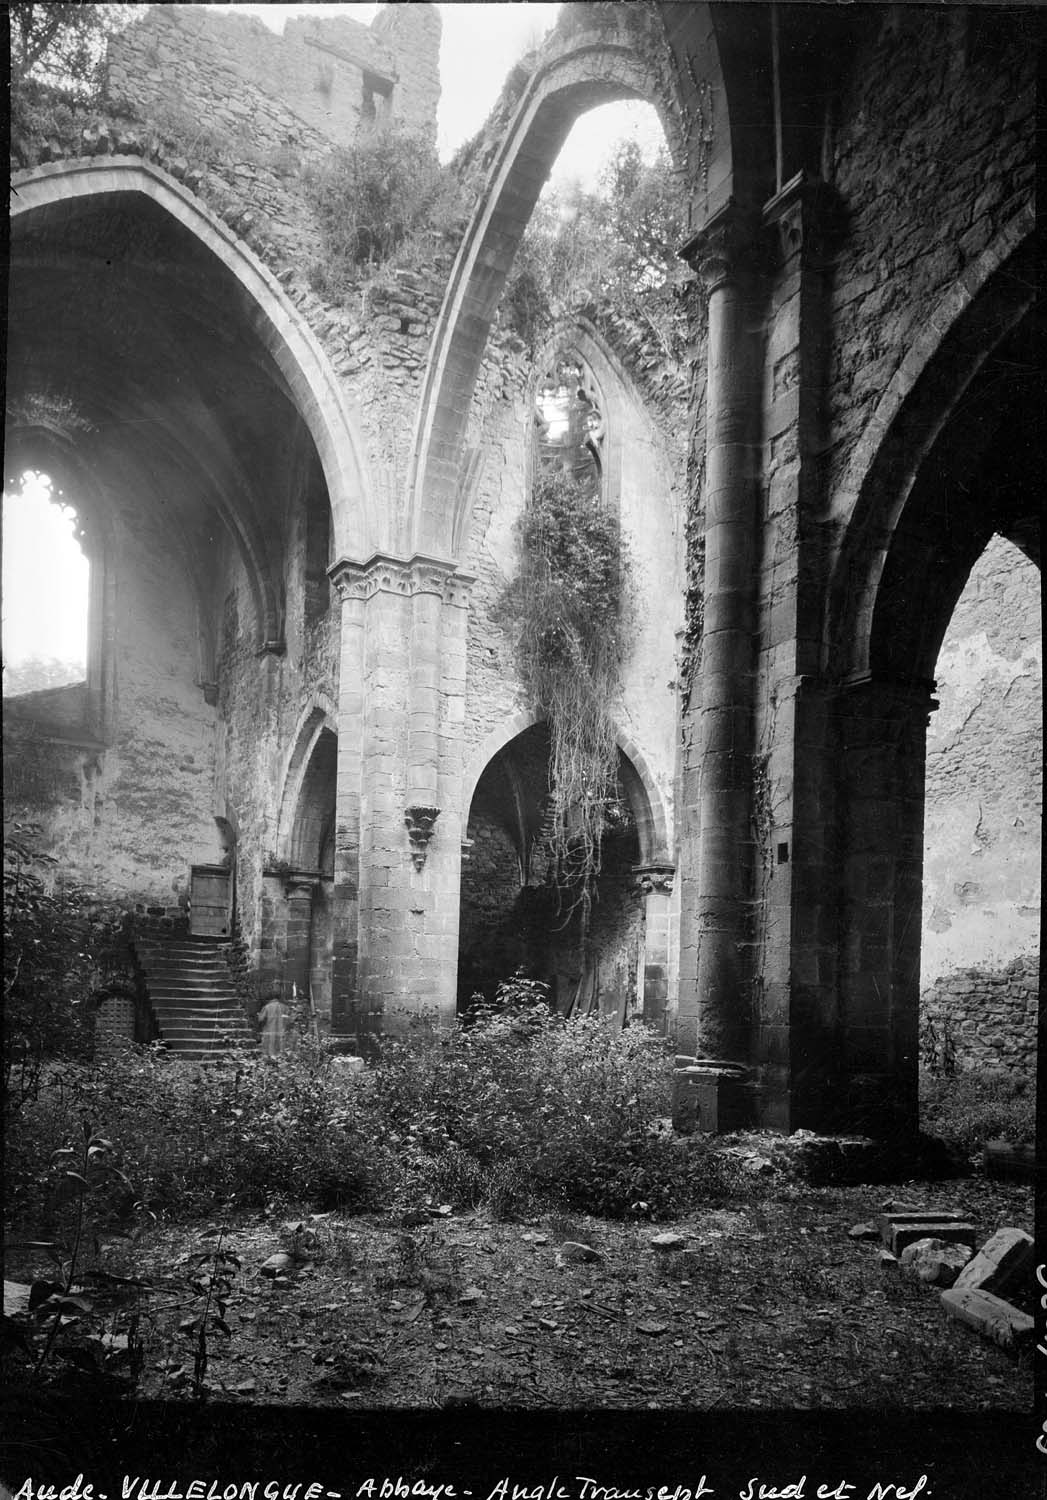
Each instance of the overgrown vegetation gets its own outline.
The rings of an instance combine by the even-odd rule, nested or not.
[[[974,1156],[988,1141],[1001,1139],[1016,1143],[1035,1141],[1035,1086],[1025,1076],[1000,1070],[970,1071],[925,1070],[921,1072],[920,1095],[920,1123],[924,1132],[952,1143],[968,1156]]]
[[[3,1100],[5,1121],[37,1094],[46,1059],[89,1057],[94,1021],[92,999],[120,966],[126,943],[123,914],[114,907],[101,904],[84,887],[55,879],[57,861],[34,850],[32,827],[13,824],[4,839],[4,1011]]]
[[[441,166],[429,141],[391,122],[382,121],[363,131],[352,143],[329,153],[322,161],[307,168],[305,188],[319,224],[324,252],[323,260],[309,268],[313,289],[330,298],[341,298],[384,264],[428,259],[434,241],[458,226],[461,216],[457,182],[452,173]]]
[[[575,187],[543,194],[536,206],[515,259],[502,306],[510,325],[534,348],[557,310],[590,303],[605,303],[652,335],[665,355],[679,354],[684,328],[681,298],[689,275],[675,253],[686,235],[685,202],[666,151],[647,164],[636,141],[623,141],[594,192]]]
[[[537,473],[520,526],[520,568],[500,599],[499,614],[512,633],[517,670],[532,708],[548,720],[551,737],[549,810],[545,835],[553,860],[556,883],[582,911],[582,941],[600,867],[601,837],[618,806],[618,747],[610,709],[619,691],[629,613],[628,562],[623,555],[618,517],[602,503],[594,480],[578,480],[552,466]]]
[[[62,1218],[48,1170],[54,1152],[69,1149],[82,1118],[113,1148],[112,1164],[135,1187],[111,1194],[110,1226],[129,1231],[140,1212],[180,1216],[302,1203],[360,1211],[385,1207],[407,1211],[435,1203],[487,1207],[502,1217],[538,1208],[566,1208],[617,1217],[660,1218],[731,1191],[731,1164],[696,1142],[675,1142],[653,1123],[670,1111],[665,1042],[640,1026],[620,1031],[595,1018],[565,1022],[543,1003],[482,1012],[449,1032],[420,1028],[405,1041],[387,1042],[373,1070],[349,1078],[319,1050],[304,1048],[275,1068],[251,1054],[199,1067],[136,1048],[96,1070],[74,1063],[53,1066],[34,1100],[27,1101],[8,1132],[8,1215],[49,1233]]]

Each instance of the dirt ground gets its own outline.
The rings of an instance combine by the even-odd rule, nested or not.
[[[202,1393],[221,1400],[348,1409],[472,1407],[569,1409],[850,1408],[1028,1411],[1032,1400],[1030,1360],[1005,1353],[945,1316],[937,1292],[880,1259],[880,1244],[852,1240],[847,1230],[893,1203],[963,1212],[976,1226],[979,1245],[1003,1224],[1032,1229],[1032,1194],[1025,1186],[971,1178],[948,1182],[830,1188],[790,1187],[752,1204],[702,1211],[674,1224],[625,1224],[558,1214],[523,1223],[495,1223],[481,1213],[433,1210],[404,1218],[326,1214],[242,1215],[223,1223],[154,1226],[133,1250],[104,1248],[98,1264],[108,1275],[144,1278],[145,1289],[85,1274],[84,1282],[106,1313],[110,1347],[119,1350],[137,1306],[144,1362],[137,1390],[143,1397],[192,1401]],[[6,1275],[25,1282],[48,1271],[10,1255]],[[209,1274],[228,1274],[222,1309],[207,1299]],[[667,1232],[682,1237],[683,1247],[660,1251],[650,1242]],[[198,1319],[207,1316],[203,1366]],[[240,1261],[215,1261],[220,1250]],[[264,1266],[275,1253],[287,1263]]]

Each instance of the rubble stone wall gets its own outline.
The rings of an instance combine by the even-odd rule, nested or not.
[[[389,86],[388,112],[405,126],[433,139],[439,90],[438,64],[440,21],[432,5],[389,6],[395,14],[380,12],[370,27],[347,18],[308,16],[290,21],[281,37],[255,17],[223,14],[192,6],[152,6],[109,46],[108,88],[112,102],[163,111],[172,105],[171,79],[178,79],[178,109],[207,127],[227,130],[248,139],[258,153],[278,158],[290,148],[348,144],[372,116],[365,106],[365,74],[375,74]]]
[[[1039,980],[1039,958],[1034,955],[1022,955],[997,970],[984,966],[958,970],[937,980],[921,997],[921,1017],[924,1029],[924,1054],[932,1043],[940,1058],[943,1041],[948,1037],[959,1069],[966,1071],[1004,1069],[1035,1074]]]

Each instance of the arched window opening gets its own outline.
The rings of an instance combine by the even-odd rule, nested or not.
[[[4,698],[82,685],[88,677],[90,564],[84,549],[84,535],[78,512],[49,474],[37,470],[25,470],[4,487],[3,504],[3,694]]]
[[[921,951],[921,1056],[925,1072],[1006,1071],[1031,1083],[1035,1067],[1042,791],[1042,660],[1039,569],[1011,543],[996,535],[975,564],[954,611],[936,662],[936,696],[940,705],[928,728],[925,804],[923,929]]]
[[[539,472],[558,469],[590,494],[600,493],[603,473],[603,448],[605,424],[601,400],[591,373],[583,362],[568,349],[558,355],[538,386],[536,396],[537,457]]]

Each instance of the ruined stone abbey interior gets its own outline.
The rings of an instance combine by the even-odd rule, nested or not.
[[[312,165],[381,118],[435,140],[441,20],[431,4],[387,4],[371,23],[303,15],[278,36],[250,17],[155,5],[109,42],[107,108],[86,127],[13,137],[5,482],[12,495],[27,472],[45,474],[73,510],[89,573],[84,680],[5,695],[5,813],[37,827],[60,869],[133,913],[145,977],[139,1000],[109,1000],[110,1025],[139,1037],[165,1031],[148,979],[163,944],[202,938],[228,963],[244,1018],[273,989],[311,996],[320,1029],[355,1054],[424,1015],[442,1025],[519,968],[548,984],[553,1002],[664,1030],[680,1054],[709,1062],[711,1123],[874,1131],[915,1124],[921,1030],[948,1026],[966,1066],[1033,1066],[1038,988],[1041,689],[1039,538],[1047,382],[1030,16],[993,8],[713,4],[567,4],[549,37],[513,69],[484,131],[455,159],[465,217],[351,297],[312,274],[323,245],[305,185]],[[519,677],[501,599],[520,565],[520,520],[541,465],[582,465],[619,525],[634,591],[616,700],[617,788],[584,942],[551,891],[545,842],[551,737]],[[626,98],[657,110],[678,189],[688,337],[682,359],[612,305],[576,298],[526,340],[502,297],[538,196],[573,125],[586,112]]]

